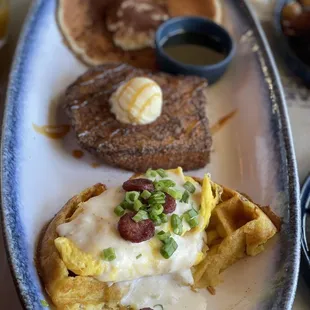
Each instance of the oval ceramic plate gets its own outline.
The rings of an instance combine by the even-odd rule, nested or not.
[[[243,259],[223,273],[224,282],[217,287],[217,294],[213,297],[206,291],[209,309],[232,310],[243,309],[291,309],[296,287],[300,254],[300,215],[298,201],[299,193],[295,160],[288,118],[281,86],[273,59],[262,30],[245,1],[225,1],[224,24],[235,40],[237,47],[237,54],[225,76],[209,89],[209,100],[208,111],[211,124],[215,124],[221,117],[235,111],[234,116],[214,136],[212,163],[204,169],[189,173],[200,177],[208,170],[216,181],[249,194],[254,200],[263,205],[270,205],[283,219],[283,230],[266,246],[266,251],[256,257]],[[55,0],[38,0],[34,4],[23,32],[16,55],[10,82],[5,115],[2,148],[2,202],[3,224],[9,258],[23,305],[28,309],[38,309],[42,307],[40,301],[45,298],[35,267],[34,256],[38,235],[43,226],[64,204],[69,198],[86,187],[100,181],[109,186],[126,180],[131,173],[103,165],[95,168],[95,159],[88,155],[78,160],[70,154],[77,146],[72,132],[63,140],[52,140],[36,132],[33,125],[58,124],[65,121],[57,107],[58,99],[68,84],[87,69],[71,53],[63,43],[54,18],[56,4]]]

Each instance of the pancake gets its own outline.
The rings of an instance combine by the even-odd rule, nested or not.
[[[196,0],[192,1],[186,0],[167,0],[168,11],[171,17],[183,16],[195,16],[206,17],[211,19],[220,25],[222,22],[222,6],[220,0]]]
[[[110,10],[111,4],[115,5],[116,3],[109,0],[103,0],[99,2],[88,0],[58,0],[58,6],[56,16],[59,28],[67,45],[79,59],[88,65],[95,65],[113,62],[124,62],[140,68],[144,68],[155,69],[155,53],[153,48],[146,48],[138,50],[125,51],[113,43],[113,33],[108,30],[106,26],[106,13]],[[156,0],[161,5],[167,7],[169,16],[176,16],[195,15],[207,17],[217,22],[221,22],[222,14],[221,4],[219,0],[197,0],[193,1],[179,0],[166,0],[162,1]]]
[[[119,0],[118,4],[110,5],[106,13],[106,25],[109,31],[113,33],[112,37],[115,45],[125,50],[137,50],[149,47],[154,47],[155,33],[160,24],[169,18],[167,7],[157,3],[153,0]]]

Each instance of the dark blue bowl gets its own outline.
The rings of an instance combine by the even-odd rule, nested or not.
[[[225,72],[235,53],[235,45],[232,38],[225,29],[207,18],[195,17],[179,17],[170,19],[161,25],[158,29],[155,36],[155,46],[156,50],[157,64],[160,70],[163,71],[174,74],[193,75],[201,76],[208,79],[209,84],[216,82]],[[185,64],[176,60],[165,53],[163,46],[167,38],[182,32],[188,32],[192,33],[205,34],[216,39],[226,52],[226,58],[220,62],[215,64],[202,66],[196,65]]]
[[[281,13],[284,6],[288,3],[293,1],[291,0],[277,0],[275,8],[274,20],[274,24],[276,45],[278,47],[278,51],[284,60],[284,61],[287,66],[295,75],[299,77],[308,85],[310,85],[310,67],[301,60],[296,54],[289,44],[288,38],[285,35],[282,30],[281,17]]]

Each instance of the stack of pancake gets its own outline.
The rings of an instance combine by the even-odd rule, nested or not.
[[[130,0],[122,0],[112,1],[108,0],[96,1],[86,0],[82,1],[78,0],[59,0],[57,14],[57,19],[59,27],[68,46],[80,60],[89,65],[95,65],[112,62],[124,62],[132,65],[138,67],[151,69],[155,67],[155,54],[152,45],[152,38],[157,27],[165,20],[170,17],[190,15],[201,16],[209,18],[221,24],[222,16],[222,9],[219,0]]]

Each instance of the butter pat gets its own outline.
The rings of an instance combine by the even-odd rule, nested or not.
[[[163,101],[161,88],[156,82],[151,79],[143,77],[136,77],[123,84],[111,95],[110,100],[111,110],[118,121],[129,124],[138,125],[148,124],[153,122],[160,116],[162,109]]]

